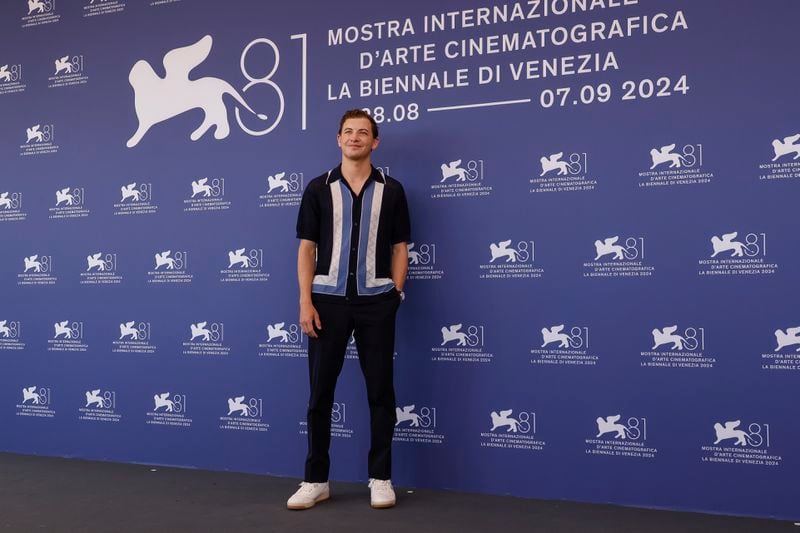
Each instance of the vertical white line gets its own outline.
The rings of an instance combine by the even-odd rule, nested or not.
[[[307,33],[295,34],[290,36],[291,40],[298,39],[302,40],[302,80],[301,84],[302,88],[301,121],[301,130],[307,130]]]

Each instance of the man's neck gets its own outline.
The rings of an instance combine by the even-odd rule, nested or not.
[[[369,177],[372,171],[371,162],[370,157],[362,160],[355,160],[343,158],[341,166],[342,174],[349,184],[354,185],[363,185]]]

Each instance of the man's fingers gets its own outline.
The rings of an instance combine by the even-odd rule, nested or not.
[[[301,321],[300,323],[301,329],[304,333],[311,337],[317,338],[318,337],[314,329],[313,325],[311,321]]]
[[[322,328],[321,320],[320,319],[319,314],[315,312],[314,315],[314,325],[315,323],[317,329],[321,330]]]

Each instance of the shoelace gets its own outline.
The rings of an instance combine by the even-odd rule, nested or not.
[[[315,489],[315,484],[306,482],[302,482],[298,485],[300,486],[300,491],[304,493],[310,493],[314,491]]]
[[[374,488],[379,491],[387,491],[393,488],[392,487],[391,480],[385,480],[371,479],[369,482],[369,488]]]

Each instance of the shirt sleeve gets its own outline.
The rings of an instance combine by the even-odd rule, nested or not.
[[[403,187],[399,185],[397,204],[395,210],[395,217],[392,232],[391,242],[393,245],[402,242],[410,242],[411,238],[411,232],[409,211],[406,196]]]
[[[296,238],[303,239],[319,243],[320,233],[320,211],[318,199],[310,184],[306,188],[302,198],[297,220],[296,231]]]

